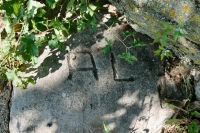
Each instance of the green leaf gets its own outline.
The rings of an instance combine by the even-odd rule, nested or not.
[[[136,32],[125,31],[124,33],[123,31],[123,35],[126,37],[133,36],[135,36]]]
[[[105,54],[106,53],[110,52],[110,45],[106,45],[102,50]]]
[[[107,44],[102,50],[105,54],[106,53],[110,52],[110,47],[112,43],[112,41],[107,39],[106,37],[105,40]]]
[[[171,57],[172,57],[172,54],[170,50],[166,50],[162,53],[164,53],[164,56]]]
[[[167,29],[170,31],[171,31],[175,28],[171,25],[169,25]]]
[[[34,65],[38,63],[38,58],[34,56],[32,56],[31,59],[32,63],[31,61],[32,65]]]
[[[180,29],[180,33],[183,35],[188,34],[187,31],[183,30],[185,29]]]
[[[15,80],[15,82],[19,80],[18,76],[17,76],[15,71],[17,70],[15,69],[7,69],[6,74],[8,80]]]
[[[192,121],[192,123],[188,125],[188,133],[198,133],[199,129],[198,131],[198,127],[196,122]]]
[[[77,31],[79,32],[84,29],[85,29],[87,24],[81,20],[77,21],[78,26],[77,24]]]
[[[90,9],[94,10],[93,11],[97,9],[97,7],[95,5],[91,4],[89,4]]]
[[[181,28],[184,26],[183,23],[178,23],[178,27]]]
[[[107,128],[106,124],[103,122],[104,133],[109,133],[110,132]]]
[[[42,9],[38,9],[38,11],[36,15],[36,17],[42,17],[46,14],[46,10]]]
[[[155,33],[154,36],[159,37],[161,36],[161,31],[159,31]]]
[[[30,77],[28,78],[27,79],[28,84],[29,83],[34,84],[36,83],[34,79]]]
[[[160,42],[160,38],[155,38],[157,39],[154,39],[153,43],[159,43]]]
[[[19,10],[19,12],[17,18],[19,21],[22,17],[23,19],[24,13],[24,7],[22,5]]]
[[[178,38],[180,33],[179,31],[176,31],[173,36],[175,41],[177,41]]]
[[[13,71],[10,69],[8,69],[6,73],[6,75],[9,81],[10,80],[14,80],[15,75],[15,71]]]
[[[154,52],[155,57],[156,56],[160,56],[161,52],[161,50],[159,49],[155,51]]]
[[[5,39],[3,42],[4,46],[2,50],[3,53],[0,54],[3,54],[4,56],[8,54],[9,54],[10,50],[10,45],[11,45],[9,41],[5,41]]]
[[[74,5],[75,0],[70,0],[67,6],[67,11],[71,10],[71,9]]]
[[[165,56],[163,52],[160,56],[161,58],[162,61]]]
[[[141,41],[137,38],[134,38],[134,41],[131,43],[133,47],[140,46],[145,46],[146,44],[146,43]]]
[[[91,17],[93,18],[89,21],[91,26],[91,31],[95,31],[96,30],[98,25],[97,26],[97,21],[95,17]]]
[[[190,113],[192,114],[190,115],[194,116],[198,116],[200,113],[197,111],[195,111]]]
[[[106,37],[105,40],[107,44],[107,45],[111,45],[112,43],[112,41],[107,39]]]
[[[159,45],[159,49],[161,50],[165,50],[163,46]]]
[[[118,58],[124,59],[131,64],[135,63],[133,62],[138,60],[137,59],[136,57],[131,55],[130,52],[125,52],[127,53],[123,53],[120,55],[119,53]]]
[[[46,25],[45,25],[42,23],[36,23],[36,25],[34,26],[36,26],[38,30],[42,31],[46,31],[47,29]]]
[[[51,20],[51,21],[50,25],[59,30],[67,30],[64,26],[59,20],[55,18],[56,19]]]
[[[165,46],[167,38],[167,35],[163,35],[162,37],[161,44],[163,47]]]
[[[20,7],[20,3],[16,3],[12,5],[14,12],[14,13],[17,17]]]
[[[162,25],[166,27],[170,26],[169,25],[169,22],[162,22]]]
[[[50,47],[51,48],[56,48],[58,44],[58,40],[50,40],[49,39],[48,44]]]
[[[33,34],[27,35],[29,34],[25,34],[24,37],[22,37],[20,45],[20,48],[18,52],[19,54],[23,54],[22,55],[25,60],[27,60],[31,59],[32,56],[38,56],[38,47],[36,46],[34,40],[35,42],[35,36]]]
[[[179,122],[183,119],[170,119],[166,121],[165,124],[174,124]]]
[[[69,25],[68,33],[71,34],[75,33],[76,31],[77,33],[77,28],[75,24],[76,23],[71,22]]]
[[[87,5],[84,1],[84,3],[80,3],[80,6],[79,7],[82,12],[85,12],[87,9]]]
[[[48,46],[49,44],[50,48],[59,48],[61,50],[65,50],[66,46],[61,43],[60,40],[59,36],[53,35],[51,35],[51,40],[48,41]]]
[[[163,32],[163,36],[166,36],[169,32],[170,30],[169,29],[165,29]]]
[[[107,21],[114,23],[115,23],[119,22],[118,18],[114,16],[112,17]]]
[[[29,22],[27,20],[24,25],[23,31],[23,35],[24,34],[29,32]]]
[[[27,9],[31,16],[31,17],[35,17],[33,16],[37,13],[37,9],[45,6],[46,5],[42,4],[39,2],[33,0],[29,0],[27,3]]]
[[[8,19],[7,15],[4,15],[4,22],[6,33],[11,34],[13,29]]]
[[[47,4],[52,8],[50,9],[54,9],[56,6],[56,1],[54,0],[45,0]]]

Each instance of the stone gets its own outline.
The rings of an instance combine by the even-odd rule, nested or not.
[[[195,94],[198,101],[200,101],[200,82],[198,82],[195,86]]]
[[[107,53],[105,54],[96,49],[105,45],[105,41],[101,41],[106,37],[109,39],[116,35],[114,35],[108,30],[103,31],[104,38],[98,42],[90,41],[86,40],[87,36],[91,36],[94,34],[85,30],[84,32],[75,34],[74,36],[75,40],[83,39],[92,47],[87,46],[86,48],[76,50],[75,45],[70,52],[62,52],[56,55],[57,51],[50,51],[46,49],[39,59],[40,65],[38,66],[41,71],[37,74],[37,83],[34,85],[28,85],[28,89],[22,90],[14,87],[10,110],[10,115],[9,132],[12,133],[21,132],[44,133],[84,133],[82,132],[89,133],[103,133],[103,122],[106,124],[108,129],[116,133],[143,132],[156,132],[161,130],[165,123],[165,121],[173,115],[174,111],[168,107],[161,109],[156,85],[158,78],[158,74],[161,68],[161,63],[157,57],[152,56],[153,50],[152,46],[149,45],[131,50],[130,52],[136,56],[139,61],[132,66],[120,59],[116,58],[116,63],[113,64],[113,54],[116,56],[119,50],[124,51],[120,48],[119,41],[115,41],[117,45],[113,46],[111,53]],[[114,34],[119,34],[123,32],[126,25],[119,25],[112,28],[113,31],[119,31]],[[125,80],[131,76],[135,77],[133,81]],[[116,72],[120,77],[115,78]],[[72,43],[69,40],[67,44]],[[115,74],[114,71],[113,66],[116,70]],[[144,54],[140,52],[144,50]],[[146,69],[143,71],[138,69]],[[73,69],[73,74],[70,73]],[[71,78],[68,77],[71,74]]]
[[[115,5],[119,12],[125,15],[130,25],[137,31],[147,35],[153,38],[155,38],[154,34],[158,31],[164,28],[162,24],[163,21],[170,22],[170,24],[177,28],[178,23],[184,23],[184,28],[188,34],[184,36],[184,39],[181,39],[177,42],[174,41],[172,37],[168,36],[166,48],[174,52],[177,57],[181,58],[185,58],[192,62],[193,67],[198,67],[200,63],[200,52],[199,48],[200,40],[199,35],[200,37],[200,24],[199,5],[198,7],[199,0],[194,1],[188,0],[148,0],[150,1],[144,0],[124,0],[120,1],[112,0],[108,0]]]

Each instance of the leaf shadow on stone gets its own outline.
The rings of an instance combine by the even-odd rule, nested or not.
[[[152,51],[149,50],[150,46],[137,48],[130,52],[135,53],[139,61],[133,65],[129,65],[125,62],[116,58],[116,63],[112,64],[111,59],[111,54],[106,54],[98,52],[92,52],[98,71],[98,81],[95,77],[91,69],[83,71],[74,71],[71,81],[68,77],[68,67],[63,66],[62,62],[67,62],[66,57],[68,55],[67,51],[57,54],[58,50],[53,51],[49,51],[49,53],[39,67],[39,71],[37,76],[38,80],[37,85],[30,85],[27,90],[21,90],[15,89],[14,92],[15,96],[12,100],[10,124],[14,131],[33,132],[49,132],[62,133],[89,132],[102,133],[103,129],[102,121],[103,121],[111,128],[113,133],[138,132],[155,130],[155,127],[147,124],[152,123],[158,120],[155,116],[157,116],[161,110],[157,94],[156,81],[157,83],[158,78],[157,76],[160,70],[159,66],[160,62],[151,55]],[[125,81],[120,82],[115,80],[114,78],[112,65],[116,67],[118,78],[123,79],[133,75],[134,81],[129,82]],[[116,47],[112,49],[116,56],[120,49],[119,42],[115,41]],[[95,42],[91,37],[87,46],[92,46]],[[82,32],[84,41],[84,35],[91,36],[86,29],[86,32]],[[76,61],[81,63],[81,59]],[[88,43],[86,39],[84,43]],[[62,63],[58,63],[60,59]],[[81,36],[77,36],[78,39]]]

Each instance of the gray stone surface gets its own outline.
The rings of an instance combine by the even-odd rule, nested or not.
[[[195,94],[198,101],[200,101],[200,82],[198,82],[195,87]]]
[[[130,25],[137,31],[146,34],[152,38],[156,38],[155,33],[161,30],[164,30],[163,21],[168,22],[172,25],[177,29],[178,27],[178,23],[183,23],[184,27],[188,34],[183,37],[179,38],[177,42],[173,40],[173,36],[169,35],[167,38],[167,42],[165,47],[170,50],[177,56],[182,59],[187,60],[192,63],[191,68],[199,69],[200,61],[199,41],[200,29],[200,7],[199,0],[194,1],[188,0],[120,0],[109,0],[115,7],[116,5],[117,10],[123,14],[125,14]],[[174,31],[169,34],[174,34],[175,30]]]
[[[9,84],[4,82],[3,85],[1,81],[0,80],[0,89],[2,89],[0,95],[0,133],[8,133],[9,131],[9,116],[10,118],[9,114],[10,110],[9,106],[11,95],[11,89],[13,89],[9,86],[8,86]],[[2,87],[4,88],[1,88]]]
[[[161,65],[158,58],[153,57],[153,53],[152,46],[148,45],[144,47],[140,47],[136,48],[131,51],[139,60],[134,65],[130,65],[122,60],[116,57],[119,53],[123,51],[119,41],[115,40],[115,45],[113,45],[111,53],[105,54],[99,51],[102,47],[106,45],[104,39],[91,39],[94,34],[94,36],[101,35],[109,39],[113,39],[113,37],[124,30],[125,25],[118,25],[110,30],[118,31],[114,35],[109,31],[99,27],[96,33],[92,33],[87,30],[73,36],[69,40],[66,44],[73,44],[69,51],[58,52],[60,50],[55,50],[51,51],[48,47],[44,50],[39,60],[39,71],[35,75],[37,78],[37,83],[34,85],[29,85],[26,90],[21,90],[17,88],[14,88],[11,107],[9,129],[11,133],[103,133],[103,127],[102,122],[105,122],[111,133],[152,133],[159,132],[167,119],[173,114],[172,110],[166,107],[163,110],[160,106],[160,101],[158,97],[156,85],[158,79],[158,75],[161,70]],[[131,78],[131,80],[126,80]]]

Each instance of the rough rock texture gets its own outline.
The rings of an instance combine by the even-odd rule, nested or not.
[[[165,124],[165,121],[173,115],[174,111],[168,107],[161,108],[156,85],[159,78],[158,74],[162,71],[161,63],[158,57],[153,56],[153,46],[148,44],[143,47],[137,47],[129,51],[137,57],[138,61],[131,65],[116,56],[126,50],[121,42],[113,37],[123,37],[121,33],[131,28],[125,24],[117,25],[107,30],[104,25],[99,27],[94,34],[88,29],[74,35],[65,43],[71,45],[68,51],[50,50],[47,46],[44,50],[42,54],[39,58],[37,78],[37,83],[34,85],[29,85],[26,90],[21,90],[14,87],[10,112],[10,118],[9,129],[10,133],[14,133],[18,132],[23,133],[103,133],[102,121],[106,124],[111,133],[142,133],[147,132],[152,133],[159,132]],[[99,50],[106,45],[105,37],[114,42],[111,48],[111,53],[105,54]],[[129,38],[124,42],[129,46],[133,40],[133,38]],[[145,36],[139,35],[144,41],[153,42]]]
[[[125,14],[126,15],[129,22],[134,29],[138,31],[146,34],[153,38],[154,38],[154,33],[158,31],[159,30],[163,29],[162,21],[166,21],[169,22],[176,27],[178,23],[182,23],[184,24],[184,28],[188,33],[184,38],[180,39],[179,38],[179,42],[174,42],[173,39],[168,39],[167,48],[173,50],[173,51],[177,56],[182,58],[182,59],[191,61],[195,65],[199,66],[200,62],[200,53],[199,49],[200,39],[199,37],[200,33],[200,19],[199,0],[193,1],[195,0],[120,0],[122,1],[116,0],[110,0],[110,2],[114,4],[119,11],[120,12]]]
[[[12,91],[12,86],[11,88],[10,82],[8,83],[0,79],[0,133],[8,133],[9,131],[9,126],[8,128],[9,124],[10,117],[9,115],[10,109],[9,105],[10,103],[10,99]]]

